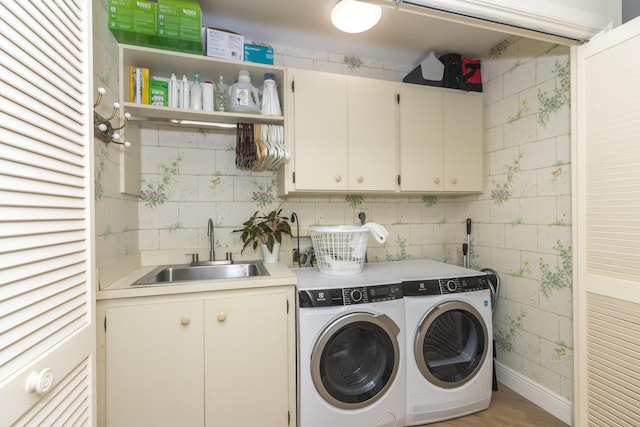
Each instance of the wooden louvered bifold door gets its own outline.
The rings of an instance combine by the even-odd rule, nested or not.
[[[90,82],[91,2],[83,0],[39,1],[3,0],[0,4],[0,425],[93,425],[92,385],[95,333],[93,323],[91,195],[92,181],[92,126]]]
[[[572,106],[574,122],[574,202],[574,322],[576,326],[575,361],[575,426],[640,426],[640,289],[640,102],[640,73],[636,72],[640,66],[640,19],[636,19],[572,51],[574,96]]]

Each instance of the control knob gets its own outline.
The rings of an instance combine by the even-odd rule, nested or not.
[[[451,292],[455,292],[457,289],[457,285],[456,281],[452,280],[448,280],[446,284],[446,286],[450,293]]]
[[[362,301],[363,295],[362,291],[358,289],[355,289],[350,292],[350,296],[353,302],[358,302]]]

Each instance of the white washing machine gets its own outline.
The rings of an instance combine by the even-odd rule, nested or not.
[[[431,423],[462,416],[489,408],[492,394],[492,376],[493,368],[491,290],[486,273],[430,260],[413,260],[369,264],[370,268],[376,269],[402,282],[404,296],[407,367],[405,426]]]
[[[317,268],[294,269],[298,279],[298,417],[300,427],[402,427],[404,422],[405,400],[405,371],[404,307],[401,283],[377,271],[365,267],[361,274],[350,276],[332,276],[320,273]]]

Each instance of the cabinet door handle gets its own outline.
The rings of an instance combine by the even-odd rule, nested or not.
[[[225,312],[219,312],[217,315],[217,320],[220,322],[224,322],[227,318],[227,313]]]
[[[34,372],[30,374],[27,380],[26,386],[26,390],[30,393],[34,393],[38,395],[43,395],[52,388],[54,383],[54,379],[52,371],[50,368],[46,368],[38,372]]]
[[[182,315],[180,319],[180,323],[185,326],[190,324],[190,316],[185,314],[186,315]]]
[[[440,183],[440,179],[436,177],[437,178],[434,178],[433,182],[435,183],[433,184],[438,184]]]
[[[451,183],[453,184],[457,184],[457,177],[456,179],[455,177],[451,179]]]
[[[362,183],[364,180],[363,176],[358,176],[356,179],[356,180],[358,183]]]
[[[342,179],[341,175],[336,175],[335,177],[335,181],[339,183],[339,181],[340,183]]]

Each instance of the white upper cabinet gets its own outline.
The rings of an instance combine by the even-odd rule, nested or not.
[[[401,90],[400,103],[400,174],[401,180],[400,187],[401,191],[442,191],[443,187],[443,91],[415,85],[403,85]]]
[[[295,190],[322,190],[339,191],[348,189],[348,148],[347,144],[348,132],[347,110],[348,112],[347,82],[344,76],[303,70],[290,70],[288,87],[290,96],[289,109],[287,114],[289,118],[287,140],[293,154],[292,159],[295,163]]]
[[[396,179],[397,101],[398,84],[394,82],[359,78],[349,80],[348,101],[348,136],[349,158],[349,190],[358,192],[363,191],[394,191],[396,187]]]
[[[483,140],[482,117],[482,94],[451,91],[447,91],[444,95],[443,109],[444,113],[443,121],[444,143],[443,149],[444,177],[444,192],[481,192],[483,181]]]
[[[404,84],[401,89],[399,118],[400,124],[399,150],[400,154],[400,191],[405,192],[433,192],[462,193],[481,192],[483,181],[482,173],[483,157],[482,108],[482,94],[472,93],[416,85]]]
[[[304,70],[287,70],[290,81],[291,98],[287,115],[289,123],[288,143],[292,148],[294,164],[291,179],[296,192],[331,191],[394,191],[396,174],[396,97],[397,83]]]

